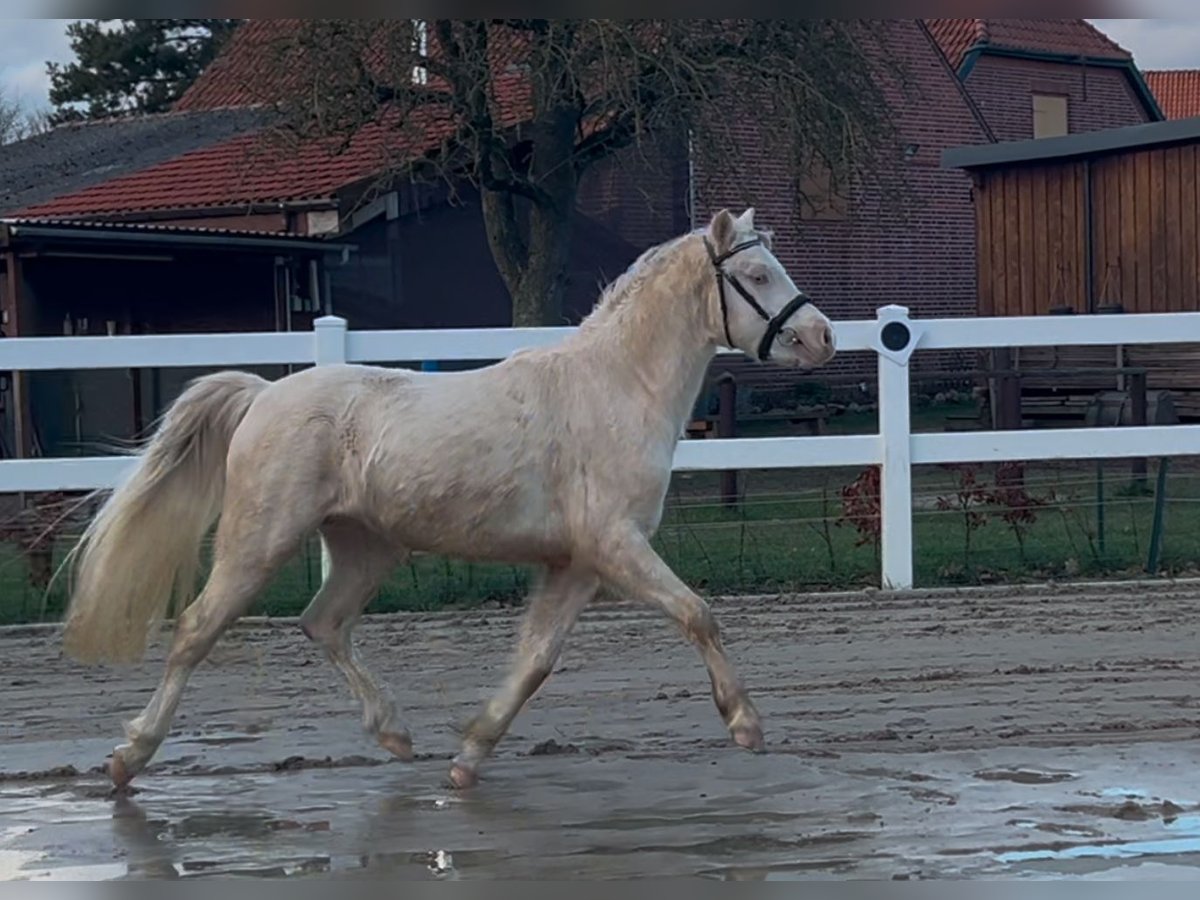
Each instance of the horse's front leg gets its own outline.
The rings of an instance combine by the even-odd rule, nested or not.
[[[531,594],[522,622],[519,641],[511,669],[502,686],[464,730],[462,749],[451,766],[450,781],[458,788],[471,787],[477,780],[479,766],[503,736],[522,707],[549,675],[561,652],[564,642],[585,606],[594,597],[599,581],[592,572],[560,567],[547,573]]]
[[[709,673],[714,701],[735,743],[758,753],[765,749],[760,717],[722,646],[719,626],[707,603],[690,589],[657,554],[643,534],[631,527],[623,529],[601,547],[596,563],[600,576],[616,591],[631,599],[648,602],[658,607],[679,626],[683,633],[697,648]]]

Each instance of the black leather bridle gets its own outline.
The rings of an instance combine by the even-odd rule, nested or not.
[[[737,253],[762,244],[761,239],[757,237],[735,245],[718,256],[706,237],[704,243],[716,272],[720,303],[727,346],[734,348],[730,333],[728,319],[728,307],[724,282],[729,282],[754,311],[766,322],[767,326],[757,348],[757,358],[764,362],[769,358],[771,346],[792,315],[803,306],[810,302],[810,298],[801,291],[772,317],[767,313],[748,290],[733,276],[722,269],[722,264]]]

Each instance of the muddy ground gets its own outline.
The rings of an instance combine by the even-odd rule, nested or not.
[[[0,632],[0,878],[170,878],[220,875],[443,879],[692,876],[739,880],[857,877],[912,879],[950,877],[1200,879],[1200,586],[1141,586],[923,594],[902,598],[873,594],[716,601],[727,645],[764,714],[770,752],[758,757],[734,749],[723,735],[699,661],[668,624],[650,612],[616,604],[594,608],[583,618],[551,680],[520,716],[475,790],[459,796],[445,787],[446,762],[456,746],[454,731],[501,676],[517,621],[509,610],[371,619],[359,629],[365,659],[391,684],[413,727],[419,759],[409,766],[389,759],[362,736],[356,708],[338,677],[290,623],[251,624],[228,636],[193,678],[174,731],[130,798],[112,799],[97,769],[120,733],[120,722],[145,703],[161,670],[161,648],[135,669],[80,668],[61,659],[55,633],[37,629]]]

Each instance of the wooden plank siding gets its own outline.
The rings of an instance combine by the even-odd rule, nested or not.
[[[977,171],[975,192],[978,245],[978,311],[980,315],[1046,315],[1056,306],[1071,306],[1077,314],[1119,303],[1129,312],[1200,311],[1200,147],[1199,143],[1124,152],[1090,159],[1075,158],[1047,163],[1013,165]],[[1089,235],[1091,242],[1090,297],[1087,267]],[[1090,223],[1087,205],[1089,180],[1091,196]]]
[[[1048,315],[1056,307],[1068,306],[1081,315],[1119,304],[1128,313],[1200,311],[1200,141],[1041,162],[1021,162],[974,170],[978,252],[978,314],[986,316]],[[1110,348],[1014,348],[1013,363],[1020,368],[1097,368],[1123,364],[1147,368],[1149,388],[1172,390],[1178,411],[1187,418],[1200,417],[1200,348],[1193,344]],[[1027,376],[1022,382],[1025,392],[1081,393],[1117,387],[1116,375],[1075,376],[1067,379],[1048,374]]]
[[[1084,178],[1069,168],[1058,166],[1031,166],[982,174],[976,192],[979,245],[978,306],[979,315],[1028,316],[1048,314],[1054,306],[1072,305],[1078,312],[1086,294],[1084,258],[1085,251]]]

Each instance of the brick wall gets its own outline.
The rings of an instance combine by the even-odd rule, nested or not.
[[[1130,84],[1128,76],[1123,70],[987,55],[980,56],[964,82],[1000,141],[1032,139],[1033,132],[1032,93],[1065,95],[1068,99],[1069,130],[1074,133],[1120,127],[1148,121],[1148,116]]]
[[[976,295],[974,218],[969,177],[960,171],[941,168],[940,157],[945,148],[983,142],[985,137],[947,66],[923,31],[911,20],[894,21],[889,49],[903,58],[914,95],[912,102],[895,102],[901,144],[916,144],[916,154],[906,161],[900,151],[887,177],[904,181],[910,200],[902,211],[888,208],[876,191],[853,194],[845,219],[795,221],[791,166],[787,160],[769,158],[761,151],[748,150],[747,166],[734,179],[699,173],[698,221],[704,221],[723,205],[739,209],[748,202],[756,207],[756,222],[775,231],[775,251],[800,287],[814,297],[815,304],[834,319],[871,318],[880,305],[903,304],[919,317],[973,315]],[[840,374],[861,373],[870,381],[875,361],[867,354],[843,354],[832,371]],[[747,116],[748,130],[770,126]],[[962,360],[941,358],[939,365],[958,365]]]
[[[687,187],[687,163],[685,150],[676,143],[667,143],[661,147],[652,146],[627,148],[589,168],[580,182],[578,208],[586,215],[610,229],[640,252],[686,231],[689,227],[686,205]]]

